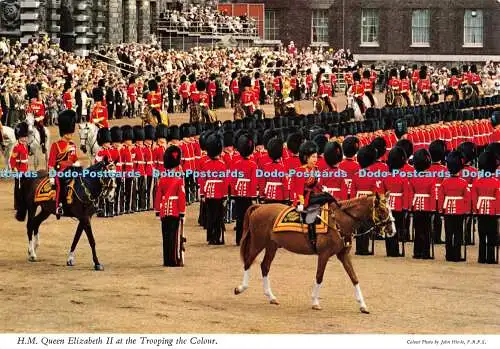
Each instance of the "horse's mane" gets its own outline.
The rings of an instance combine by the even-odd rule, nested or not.
[[[97,163],[87,168],[89,169],[86,169],[90,172],[96,172],[102,170],[105,166],[105,162],[103,161],[101,161]]]
[[[361,201],[363,201],[370,198],[375,197],[375,194],[371,194],[369,195],[353,199],[339,201],[339,203],[342,207],[342,209],[347,209],[352,207],[356,204],[357,204]]]

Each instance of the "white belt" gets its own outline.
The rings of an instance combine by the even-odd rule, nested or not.
[[[143,161],[136,161],[137,164],[144,164],[147,162]]]
[[[480,196],[478,197],[477,208],[479,211],[480,207],[483,203],[485,201],[489,202],[490,201],[495,201],[496,199],[495,197],[485,196]]]
[[[131,162],[125,162],[127,163],[123,163],[121,164],[128,165],[133,165],[133,163]]]
[[[266,184],[266,188],[269,184],[269,186],[281,186],[284,184],[280,182],[267,182]]]
[[[358,191],[356,195],[357,198],[362,196],[366,196],[371,195],[374,193],[371,191]]]
[[[238,178],[237,183],[242,182],[250,182],[250,179],[239,179]]]
[[[171,200],[178,199],[178,196],[170,196],[168,200]]]
[[[402,197],[403,195],[403,193],[390,193],[389,196],[394,197]]]
[[[412,205],[415,205],[417,199],[424,198],[428,198],[431,196],[428,194],[414,194],[413,202]]]
[[[461,200],[464,198],[460,196],[446,196],[444,201],[443,208],[447,208],[447,205],[449,201],[453,200],[453,201],[457,200]]]
[[[193,157],[189,158],[183,158],[184,161],[190,161],[196,159]]]
[[[155,163],[153,161],[149,161],[145,163],[149,165],[150,165]]]
[[[207,180],[206,184],[207,182],[207,184],[210,183],[221,183],[224,181],[220,180]]]
[[[23,163],[27,163],[30,161],[27,159],[25,160],[18,160],[18,162]]]
[[[251,103],[246,103],[243,105],[248,107],[249,106],[254,106],[254,103],[250,102]]]

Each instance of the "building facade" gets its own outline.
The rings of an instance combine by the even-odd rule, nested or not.
[[[265,39],[271,40],[280,39],[285,44],[293,40],[297,46],[327,46],[337,48],[349,48],[362,60],[404,60],[445,61],[455,57],[459,60],[489,59],[500,60],[500,0],[409,0],[405,1],[383,0],[259,0],[252,3],[265,3]]]

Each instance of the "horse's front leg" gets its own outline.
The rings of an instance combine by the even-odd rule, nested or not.
[[[80,223],[79,221],[75,234],[67,260],[67,266],[72,266],[74,265],[75,255],[75,251],[78,243],[81,237],[84,227],[84,226],[81,221]]]
[[[360,307],[360,310],[362,313],[369,314],[367,307],[362,294],[361,289],[359,285],[359,281],[353,267],[351,257],[349,254],[350,248],[344,248],[337,256],[343,265],[344,268],[350,278],[355,289],[355,297]]]
[[[330,257],[329,253],[324,252],[318,255],[318,260],[316,278],[312,293],[312,309],[317,310],[321,310],[320,301],[319,303],[320,295],[320,290],[323,279],[326,266]]]
[[[96,249],[95,247],[96,245],[90,221],[90,217],[88,217],[83,220],[82,221],[84,225],[84,229],[87,236],[90,247],[91,247],[94,264],[94,268],[96,271],[100,271],[104,270],[104,266],[100,264],[96,253]]]

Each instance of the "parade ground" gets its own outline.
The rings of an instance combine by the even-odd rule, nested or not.
[[[498,306],[500,275],[498,265],[477,264],[477,244],[467,248],[467,263],[444,262],[444,245],[435,246],[436,260],[412,260],[413,243],[406,243],[406,258],[386,258],[384,241],[376,241],[375,256],[353,256],[353,261],[370,314],[361,314],[354,297],[354,289],[340,263],[335,260],[328,264],[321,290],[322,311],[311,310],[311,294],[316,268],[316,257],[296,255],[279,249],[269,275],[274,293],[282,304],[270,305],[264,295],[260,267],[261,255],[251,269],[250,288],[243,294],[235,296],[232,290],[241,283],[243,267],[235,240],[233,225],[226,225],[225,246],[207,246],[204,230],[197,223],[199,204],[188,206],[185,233],[187,238],[185,268],[166,268],[162,266],[161,235],[160,222],[153,212],[138,213],[111,218],[93,218],[92,225],[96,239],[98,255],[106,270],[95,272],[87,239],[83,237],[76,251],[76,266],[66,267],[66,258],[78,223],[68,217],[57,221],[53,215],[40,228],[41,245],[37,252],[38,262],[28,263],[26,224],[15,221],[13,206],[13,181],[0,179],[0,299],[0,327],[2,332],[43,332],[209,333],[394,333],[499,334]],[[139,119],[111,121],[111,125],[136,124]],[[187,115],[174,115],[170,120],[178,124],[187,120]],[[220,120],[231,118],[232,110],[218,111]],[[311,112],[312,102],[302,102],[302,113]],[[336,98],[342,110],[346,99]],[[57,139],[56,128],[51,128],[52,139]],[[272,115],[271,106],[266,106],[267,115]]]

